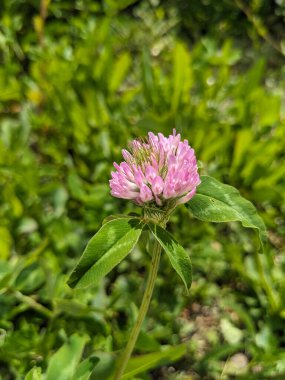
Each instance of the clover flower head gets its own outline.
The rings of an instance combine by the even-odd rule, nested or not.
[[[111,194],[115,197],[132,200],[137,204],[142,206],[149,205],[160,208],[167,208],[170,203],[175,205],[187,202],[195,195],[196,188],[200,183],[200,178],[198,172],[194,150],[190,147],[187,140],[181,141],[181,135],[174,130],[172,135],[165,137],[162,133],[154,134],[149,131],[147,140],[133,140],[129,145],[129,151],[124,149],[122,153],[124,161],[119,164],[114,163],[115,171],[111,173],[112,177],[110,181]]]

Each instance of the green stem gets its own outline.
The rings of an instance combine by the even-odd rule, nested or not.
[[[24,303],[28,305],[35,310],[44,315],[48,318],[52,318],[53,314],[53,312],[41,304],[39,303],[31,297],[25,295],[18,291],[15,294],[16,298]]]
[[[277,311],[279,306],[271,287],[268,282],[265,275],[263,265],[260,258],[260,254],[256,251],[255,250],[254,255],[255,261],[261,284],[268,298],[270,306],[275,313]]]
[[[146,287],[141,304],[136,322],[131,332],[127,345],[123,354],[120,360],[113,380],[120,380],[125,370],[132,353],[140,331],[142,324],[144,320],[149,307],[157,275],[159,264],[161,251],[161,247],[159,243],[155,241],[153,250],[153,254],[152,259],[150,271],[147,282]]]

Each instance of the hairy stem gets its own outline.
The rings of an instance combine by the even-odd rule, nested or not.
[[[151,266],[145,290],[140,308],[136,322],[131,332],[127,345],[123,354],[119,361],[115,375],[113,380],[120,380],[125,370],[132,353],[140,331],[142,324],[144,320],[149,307],[157,275],[159,264],[161,251],[161,247],[159,243],[155,240],[153,251]]]

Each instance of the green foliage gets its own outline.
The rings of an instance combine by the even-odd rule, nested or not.
[[[257,213],[255,208],[252,203],[243,198],[237,190],[231,186],[223,184],[215,179],[208,176],[201,176],[201,183],[197,189],[197,193],[195,197],[190,200],[186,205],[187,207],[195,217],[203,221],[214,222],[223,222],[240,221],[244,227],[254,228],[258,230],[261,244],[267,241],[267,237],[266,228],[262,219]]]
[[[51,380],[57,378],[61,380],[67,380],[72,378],[75,372],[77,366],[81,357],[84,346],[86,342],[86,337],[81,337],[75,334],[70,337],[70,341],[64,344],[50,359],[49,364],[47,369],[46,380]]]
[[[133,379],[136,375],[162,365],[166,363],[172,363],[178,360],[185,355],[187,348],[186,344],[182,344],[175,347],[167,347],[163,348],[160,352],[155,352],[137,357],[130,360],[124,375],[122,376],[122,380],[128,380]]]
[[[112,270],[115,266],[119,264],[133,248],[137,242],[142,231],[142,227],[138,219],[119,218],[106,223],[90,241],[87,246],[79,262],[73,271],[69,280],[68,283],[71,287],[81,288],[96,284],[101,279]]]
[[[41,369],[37,367],[32,368],[25,377],[25,380],[43,380],[41,379],[50,380],[56,378],[62,380],[88,380],[93,372],[94,368],[98,362],[99,358],[91,356],[79,363],[82,355],[83,350],[88,338],[77,334],[73,334],[68,342],[67,342],[54,354],[50,358],[46,374],[41,375]]]
[[[41,373],[41,369],[36,367],[33,368],[29,371],[25,377],[25,380],[41,380],[42,378]]]
[[[159,226],[150,224],[149,226],[151,231],[155,238],[160,244],[169,258],[171,264],[184,283],[184,284],[188,293],[191,286],[192,280],[192,268],[191,261],[189,256],[182,246],[165,230]]]
[[[190,255],[193,267],[193,281],[189,298],[175,276],[167,256],[163,254],[155,296],[142,333],[162,347],[186,342],[188,352],[171,366],[176,372],[167,371],[170,359],[135,376],[142,379],[153,378],[177,379],[187,377],[206,379],[234,378],[257,379],[284,378],[284,327],[285,305],[284,212],[285,208],[284,157],[284,40],[284,4],[265,0],[252,2],[232,1],[136,1],[25,1],[3,0],[1,4],[0,27],[0,363],[0,375],[3,380],[41,377],[46,371],[52,356],[76,334],[89,337],[76,370],[93,355],[100,359],[91,376],[101,379],[114,367],[115,354],[123,347],[136,315],[145,280],[149,251],[143,230],[138,246],[103,280],[89,289],[72,291],[65,283],[86,245],[108,215],[138,212],[136,206],[109,196],[108,182],[113,161],[121,160],[121,150],[133,136],[143,137],[149,130],[166,134],[174,127],[189,141],[201,163],[200,172],[235,187],[256,206],[268,229],[269,242],[263,255],[255,256],[256,247],[251,237],[238,223],[208,224],[195,219],[183,206],[172,216],[169,225],[170,231]],[[160,352],[154,345],[137,344],[136,351],[140,356]],[[246,5],[249,18],[237,4]],[[239,341],[236,345],[231,341],[232,331]],[[281,47],[281,53],[272,46],[272,40]]]

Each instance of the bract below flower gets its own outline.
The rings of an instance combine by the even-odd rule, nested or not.
[[[189,201],[195,195],[196,187],[200,184],[200,180],[194,151],[189,145],[187,140],[181,141],[181,136],[173,129],[173,134],[166,138],[161,132],[156,135],[151,132],[148,133],[148,137],[145,141],[133,140],[129,146],[129,151],[123,149],[122,153],[124,160],[120,165],[114,162],[115,171],[111,173],[112,177],[110,181],[111,193],[115,197],[132,200],[139,205],[153,204],[155,207],[164,208],[172,201],[175,205]]]

